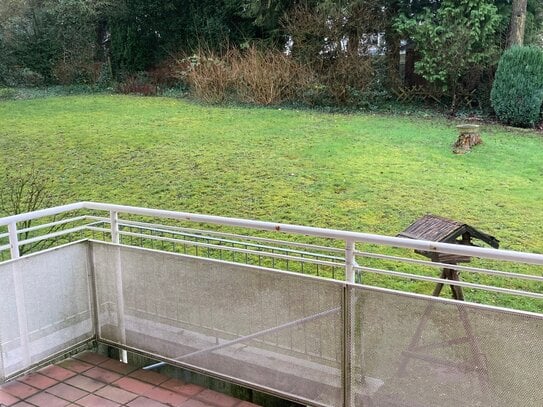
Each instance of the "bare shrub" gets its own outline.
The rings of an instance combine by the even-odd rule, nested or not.
[[[6,168],[2,168],[3,175],[0,179],[0,216],[7,216],[34,211],[52,206],[53,198],[49,190],[51,186],[51,179],[33,165],[30,167],[24,167],[9,161],[4,164]],[[40,240],[35,242],[26,244],[20,246],[20,254],[23,255],[38,250],[42,250],[49,247],[53,244],[54,240]],[[32,238],[32,233],[29,229],[33,224],[34,220],[27,220],[19,223],[20,232],[18,238],[22,241]],[[45,234],[56,232],[66,226],[65,224],[58,224],[44,229]],[[62,218],[62,217],[53,217],[52,221]]]
[[[383,27],[383,13],[374,0],[344,8],[333,4],[327,9],[299,6],[283,20],[285,31],[290,33],[293,39],[292,55],[295,60],[308,66],[313,70],[317,84],[306,95],[306,101],[313,104],[354,105],[363,104],[383,93],[383,76],[378,68],[383,62],[378,49],[372,44],[372,40]]]
[[[200,51],[192,56],[179,60],[178,63],[179,76],[185,77],[194,96],[208,103],[222,103],[229,99],[231,86],[233,82],[232,70],[229,62],[230,58],[228,53],[222,58],[213,52]]]
[[[172,67],[166,64],[162,64],[147,71],[150,83],[162,89],[166,88],[170,88],[178,84],[178,79]]]
[[[55,80],[61,85],[82,84],[93,84],[97,82],[100,74],[101,64],[99,63],[90,61],[86,59],[76,59],[74,60],[64,59],[59,61],[52,67],[52,74]]]
[[[145,73],[141,73],[138,75],[133,75],[129,76],[119,83],[117,84],[116,89],[117,93],[128,94],[135,94],[145,96],[157,96],[157,86],[153,84],[149,83],[148,79]]]
[[[185,78],[194,96],[208,103],[221,103],[231,99],[261,105],[272,105],[290,101],[294,101],[301,97],[303,90],[309,86],[313,77],[311,70],[278,50],[259,50],[254,45],[244,50],[232,49],[221,56],[209,51],[200,51],[191,57],[179,59],[177,65],[179,76]]]
[[[319,73],[319,78],[322,84],[325,86],[332,103],[341,105],[346,104],[356,104],[358,98],[369,97],[374,84],[376,74],[374,69],[373,62],[370,58],[362,58],[356,55],[350,54],[346,54],[337,57],[328,64],[324,64]]]
[[[234,52],[230,57],[237,97],[242,101],[263,105],[272,105],[297,100],[312,81],[313,75],[310,69],[281,52],[272,50],[262,51],[253,46],[242,52]]]

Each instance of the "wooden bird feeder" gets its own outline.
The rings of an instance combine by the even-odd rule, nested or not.
[[[438,242],[475,246],[472,240],[479,240],[495,248],[499,248],[499,240],[492,236],[482,232],[466,224],[449,219],[433,215],[425,215],[414,222],[398,235],[400,237]],[[429,258],[434,262],[444,263],[454,265],[471,261],[472,257],[452,254],[415,250],[415,252]],[[459,281],[459,275],[458,270],[443,268],[440,278]],[[453,298],[463,301],[463,294],[460,286],[451,285]],[[444,284],[439,284],[438,283],[433,295],[438,297]]]
[[[479,376],[482,391],[485,392],[488,387],[488,370],[485,356],[482,351],[470,322],[467,309],[459,305],[456,308],[464,331],[459,331],[460,337],[448,339],[443,342],[433,343],[426,343],[422,340],[424,331],[427,327],[434,305],[433,303],[428,303],[406,351],[402,352],[398,372],[398,376],[406,375],[408,362],[413,359],[432,363],[440,368],[444,366],[456,367],[461,366],[462,372],[472,371]],[[426,215],[417,220],[397,236],[408,238],[438,242],[475,246],[473,240],[479,240],[495,248],[499,248],[499,240],[466,224],[434,215]],[[453,265],[470,261],[471,257],[456,255],[416,250],[415,252],[429,258],[433,261]],[[471,354],[471,359],[460,363],[452,363],[448,357],[435,356],[435,349],[463,347],[460,351],[466,353],[466,348]],[[459,270],[444,267],[441,273],[440,279],[459,281]],[[460,301],[464,300],[462,287],[450,283],[453,298]],[[432,296],[439,296],[444,285],[443,282],[438,282]]]

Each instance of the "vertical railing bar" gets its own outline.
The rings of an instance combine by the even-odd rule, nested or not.
[[[114,211],[110,211],[110,220],[111,238],[111,242],[115,244],[119,244],[119,230],[118,213]]]
[[[17,269],[17,263],[13,262],[11,267],[15,294],[15,300],[16,304],[19,329],[20,340],[22,352],[22,357],[25,368],[29,367],[31,364],[31,358],[29,344],[28,324],[26,312],[26,307],[25,303],[24,290],[21,273]],[[11,222],[8,226],[10,249],[11,260],[20,258],[19,245],[17,226],[15,222]]]
[[[116,287],[117,285],[117,309],[119,317],[119,328],[121,336],[121,344],[126,345],[126,336],[124,316],[124,298],[123,293],[122,270],[122,264],[120,247],[117,247],[115,259]],[[112,243],[119,244],[119,229],[118,212],[114,211],[110,211],[110,217],[111,239]],[[120,359],[123,363],[127,363],[127,351],[121,348]]]
[[[87,246],[87,250],[89,273],[88,272],[89,278],[90,302],[94,327],[94,335],[96,335],[97,339],[101,339],[101,328],[99,315],[99,311],[98,290],[96,278],[95,263],[96,265],[94,248],[91,241]]]
[[[17,226],[15,222],[8,224],[9,241],[10,247],[11,260],[12,259],[16,259],[20,257],[19,244],[19,242],[17,230]]]
[[[356,282],[355,281],[354,270],[354,259],[355,245],[354,241],[347,240],[345,247],[345,281],[352,283]]]
[[[342,368],[343,407],[352,407],[352,351],[352,334],[353,330],[352,305],[352,288],[346,284],[343,289],[343,332],[342,351],[343,355]]]
[[[304,346],[304,354],[308,355],[307,338],[307,328],[306,324],[303,324],[302,326],[303,330]],[[306,301],[305,297],[305,293],[304,291],[302,298],[302,315],[307,315],[305,311]],[[320,335],[322,335],[322,332],[320,332]]]

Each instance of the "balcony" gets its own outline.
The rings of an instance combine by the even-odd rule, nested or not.
[[[0,383],[46,365],[50,361],[92,341],[157,360],[149,369],[159,369],[166,363],[309,406],[543,406],[543,394],[540,389],[543,366],[543,290],[541,272],[543,255],[325,229],[96,203],[84,202],[0,219],[0,292]],[[460,255],[474,259],[470,265],[451,265],[421,260],[412,250]],[[466,302],[428,296],[436,283],[464,288]],[[434,275],[443,266],[462,272],[462,281],[444,280]],[[395,289],[382,288],[395,280]]]

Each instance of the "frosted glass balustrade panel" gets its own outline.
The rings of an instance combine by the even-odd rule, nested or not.
[[[353,396],[356,406],[417,406],[464,407],[487,406],[499,407],[520,406],[543,406],[543,317],[472,305],[448,302],[391,292],[355,287],[353,291],[353,314],[355,338],[353,344],[354,373],[352,382]]]
[[[1,357],[0,376],[9,376],[26,369],[75,345],[93,338],[93,325],[89,279],[89,268],[87,243],[77,243],[5,263],[0,265],[0,342]]]
[[[342,404],[341,371],[343,331],[342,326],[342,312],[343,284],[271,271],[249,266],[141,249],[93,243],[93,253],[98,293],[100,337],[133,348],[168,359],[175,363],[238,380],[262,389],[272,389],[297,399],[308,400],[317,405],[337,406]],[[122,304],[115,297],[121,290],[123,297]]]

